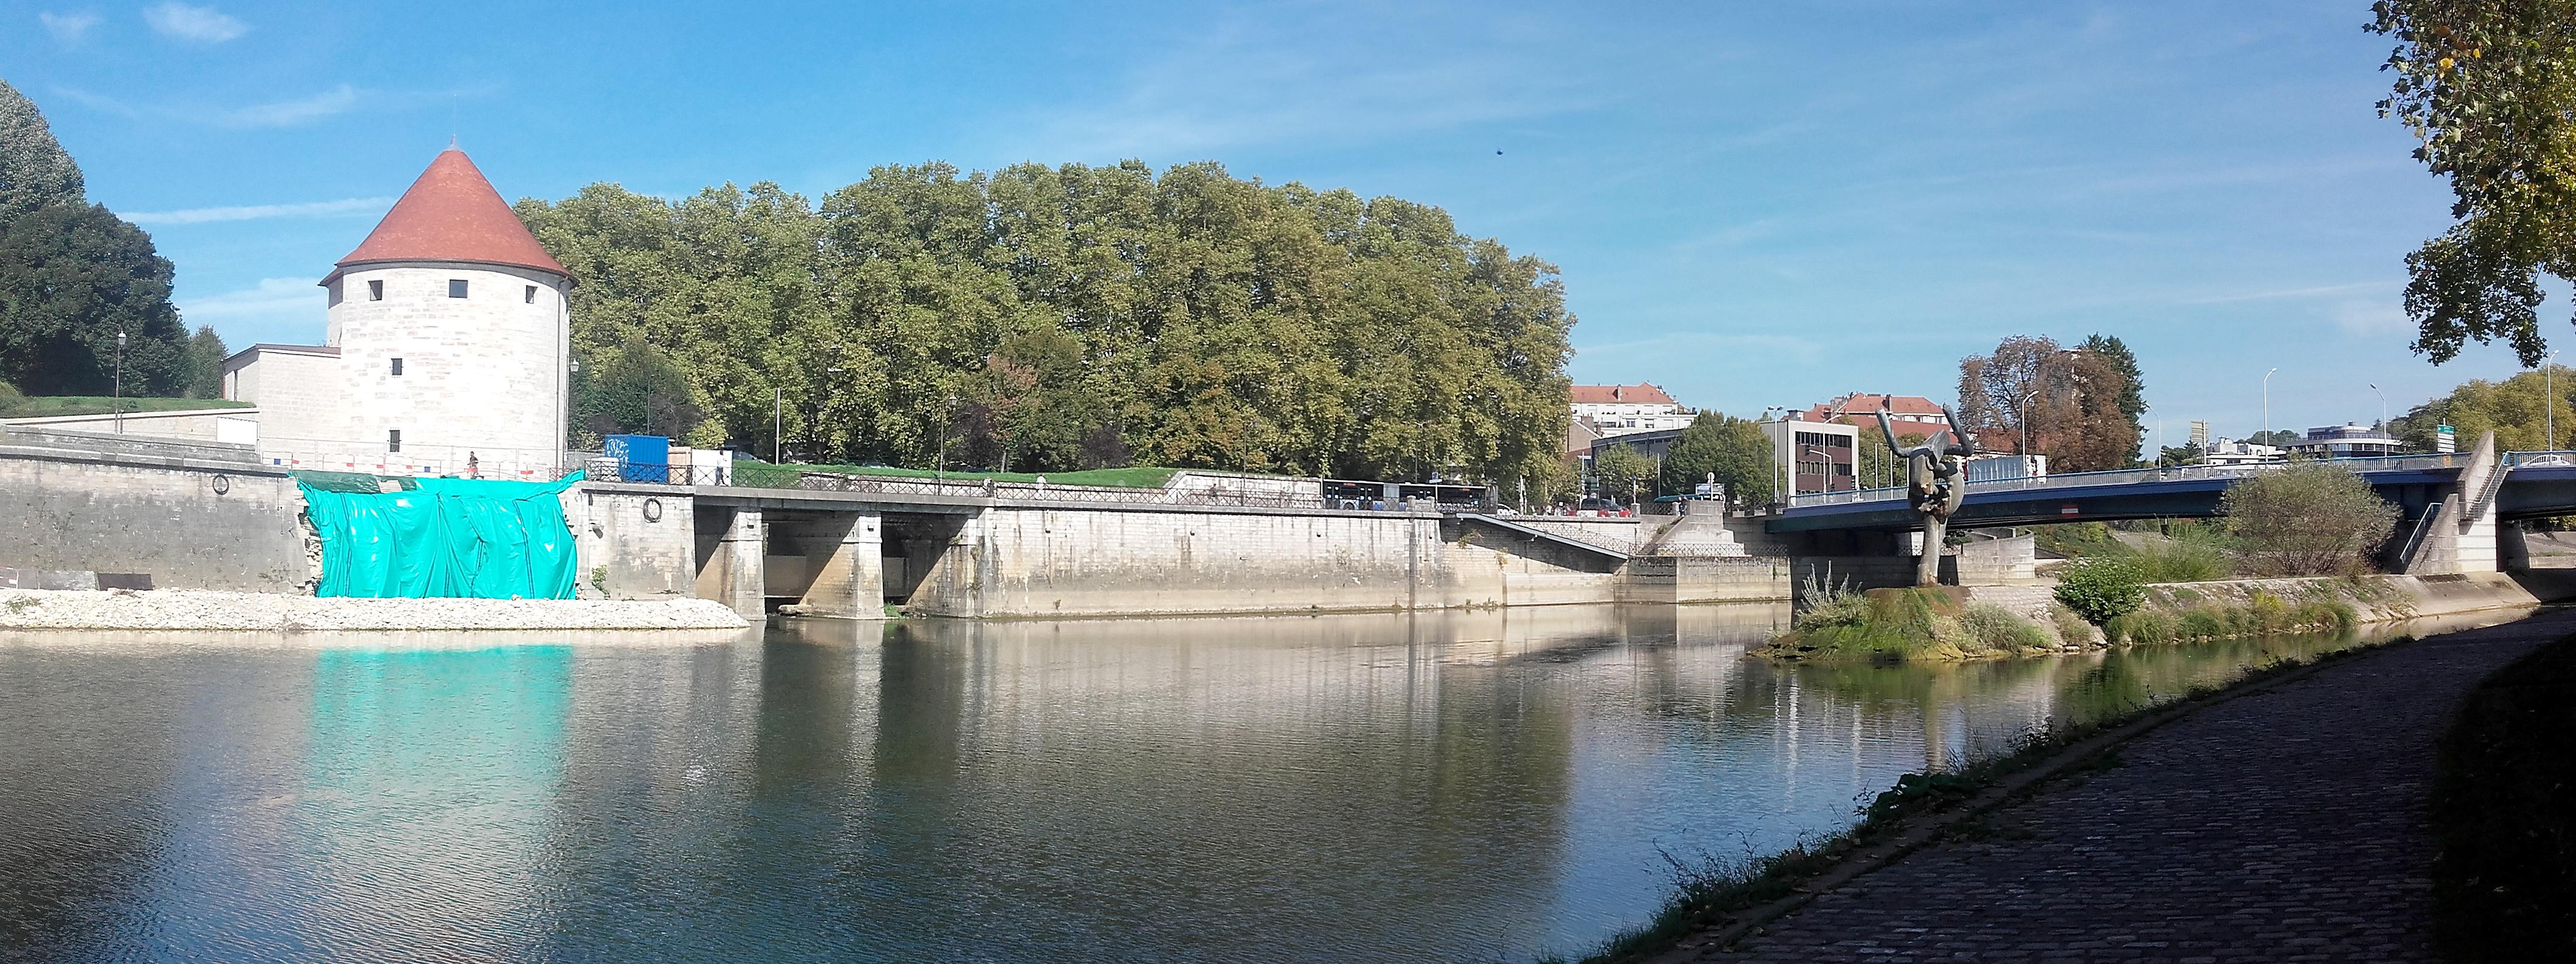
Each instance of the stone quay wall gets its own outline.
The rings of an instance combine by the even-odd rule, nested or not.
[[[137,573],[150,576],[156,588],[306,593],[315,577],[300,519],[303,497],[285,472],[256,463],[248,446],[211,445],[102,434],[12,428],[0,429],[0,565],[24,569]]]

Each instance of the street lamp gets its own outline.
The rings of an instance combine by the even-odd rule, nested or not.
[[[2544,360],[2544,414],[2547,437],[2544,449],[2554,451],[2558,448],[2554,430],[2554,411],[2558,401],[2554,394],[2554,358],[2557,353],[2554,349]]]
[[[127,333],[120,328],[116,337],[117,344],[114,387],[112,398],[112,415],[115,434],[122,435],[122,408],[121,404],[122,386],[122,355],[126,345]]]
[[[2279,370],[2275,367],[2267,371],[2262,381],[2262,434],[2266,444],[2270,444],[2270,434],[2268,402],[2268,379]]]
[[[2031,400],[2042,391],[2038,388],[2033,388],[2022,396],[2016,407],[2020,423],[2020,438],[2017,454],[2027,456],[2029,447],[2027,428],[2028,406]]]

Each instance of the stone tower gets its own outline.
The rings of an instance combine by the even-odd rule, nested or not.
[[[487,477],[551,477],[563,464],[569,369],[569,273],[542,247],[464,153],[451,147],[437,157],[366,238],[321,283],[328,291],[326,344],[339,350],[340,439],[462,474],[471,462]]]

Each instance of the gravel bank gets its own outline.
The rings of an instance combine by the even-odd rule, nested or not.
[[[0,629],[123,630],[241,630],[269,632],[427,630],[740,630],[749,624],[717,601],[691,599],[652,601],[432,599],[353,599],[206,591],[72,591],[0,590]]]

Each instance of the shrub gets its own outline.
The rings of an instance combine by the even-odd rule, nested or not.
[[[2113,619],[2136,610],[2143,604],[2145,597],[2141,582],[2135,570],[2123,560],[2108,558],[2089,558],[2072,562],[2059,571],[2055,598],[2094,625],[2104,625]]]
[[[2141,609],[2114,618],[2104,628],[2106,638],[2111,642],[2138,645],[2166,644],[2177,640],[2179,631],[2176,620],[2170,615],[2159,610]]]
[[[2234,572],[2228,552],[2216,543],[2204,540],[2164,539],[2153,543],[2127,559],[2137,569],[2142,581],[2152,583],[2206,582],[2229,578]]]
[[[2052,604],[2049,608],[2050,617],[2062,641],[2067,645],[2082,646],[2091,643],[2095,628],[2071,609],[2061,604]]]
[[[2224,609],[2211,606],[2200,606],[2184,611],[2175,617],[2175,638],[2185,640],[2209,639],[2227,637],[2235,634]]]
[[[2350,575],[2366,570],[2370,554],[2391,535],[2400,511],[2379,498],[2366,481],[2348,469],[2327,463],[2308,462],[2239,482],[2223,495],[2220,507],[2230,531],[2241,541],[2248,568],[2260,574],[2289,576]]]
[[[1979,603],[1969,605],[1957,620],[1963,638],[1961,649],[1968,652],[2004,652],[2047,648],[2053,645],[2043,629],[2021,616],[1999,606]]]

